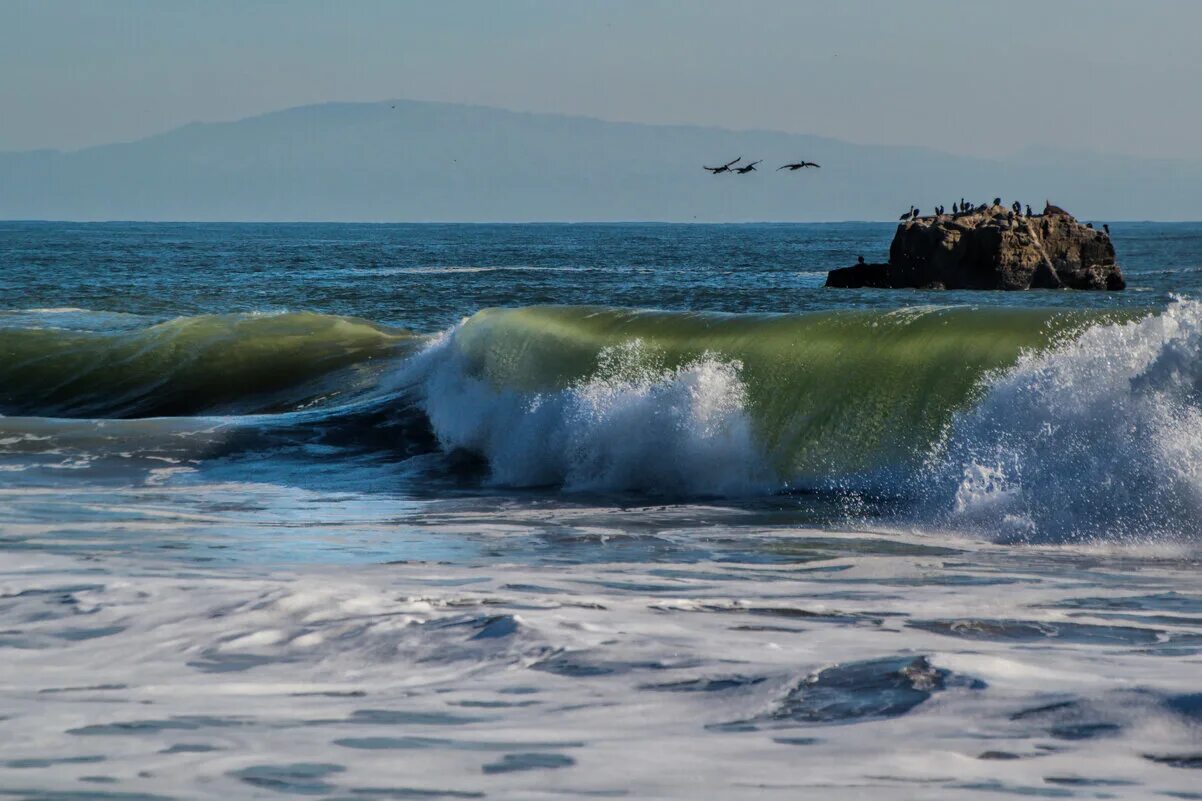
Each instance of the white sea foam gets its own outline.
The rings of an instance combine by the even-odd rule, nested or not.
[[[988,378],[977,403],[957,417],[927,463],[917,473],[890,465],[893,483],[915,481],[928,501],[919,511],[920,520],[980,531],[994,538],[1046,542],[1098,540],[1137,542],[1196,536],[1202,528],[1202,304],[1178,300],[1165,311],[1133,322],[1098,325],[1051,351],[1023,355],[1012,369]],[[653,347],[637,340],[602,350],[588,377],[553,391],[524,391],[473,373],[452,329],[438,338],[404,369],[404,382],[418,385],[422,405],[443,447],[473,450],[487,458],[495,484],[511,486],[561,486],[569,490],[636,491],[670,494],[735,496],[780,491],[789,477],[775,475],[755,430],[739,362],[710,353],[679,366],[665,367]]]
[[[87,797],[88,782],[104,781],[115,797],[244,798],[260,790],[326,797],[487,796],[491,798],[833,798],[872,788],[873,797],[960,799],[1058,789],[1046,776],[1096,783],[1115,799],[1186,793],[1197,787],[1191,772],[1146,757],[1188,759],[1200,746],[1192,675],[1149,640],[1160,631],[1153,619],[1110,628],[1106,616],[1131,588],[1152,578],[1180,604],[1195,604],[1189,570],[1135,565],[1069,583],[1059,572],[1031,578],[1022,554],[985,545],[944,564],[921,551],[921,538],[879,539],[880,552],[849,551],[824,566],[863,569],[801,570],[790,564],[606,561],[538,566],[511,559],[480,566],[416,561],[347,567],[189,565],[180,572],[161,562],[16,552],[0,568],[0,619],[7,645],[0,744],[0,786],[32,789],[21,797]],[[526,519],[519,510],[499,539],[513,544],[543,529],[542,513],[534,507]],[[827,533],[792,530],[765,535],[786,548],[810,537],[829,548]],[[600,509],[620,533],[647,513]],[[501,771],[508,754],[541,755],[528,770]],[[1199,625],[1172,627],[1190,659]],[[885,665],[926,659],[927,672],[894,675]],[[490,525],[491,511],[459,523]],[[799,694],[828,668],[835,676]],[[1026,632],[1041,631],[1034,649]]]
[[[511,486],[561,485],[570,490],[609,491],[635,490],[671,494],[736,496],[769,490],[767,464],[754,437],[739,363],[707,355],[673,369],[659,364],[655,352],[636,340],[600,352],[595,372],[588,378],[556,391],[526,392],[497,386],[470,373],[451,333],[434,344],[418,365],[424,374],[421,382],[424,408],[443,447],[473,450],[488,458],[494,483]]]
[[[1196,537],[1202,529],[1202,304],[1182,299],[1163,312],[1134,322],[1097,326],[1051,352],[1025,355],[1014,368],[991,381],[979,403],[956,420],[933,468],[935,502],[946,509],[952,523],[999,533],[1006,538],[1041,541],[1096,538],[1138,540],[1160,537]]]

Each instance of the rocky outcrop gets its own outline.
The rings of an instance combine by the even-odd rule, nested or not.
[[[1121,291],[1126,285],[1115,259],[1115,252],[1108,233],[1085,225],[1060,208],[1049,206],[1042,215],[1025,217],[997,204],[984,209],[956,215],[947,214],[906,221],[899,225],[891,245],[888,264],[861,264],[829,271],[826,287],[851,287],[1019,290],[1037,288],[1061,288]]]

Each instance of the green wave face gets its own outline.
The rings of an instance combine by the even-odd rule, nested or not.
[[[114,330],[65,330],[61,328],[0,328],[0,414],[78,417],[122,417],[179,415],[221,411],[244,413],[293,409],[330,395],[341,395],[375,379],[375,366],[380,358],[407,352],[420,340],[410,334],[377,326],[363,320],[310,313],[262,315],[214,315],[180,318],[152,325]],[[338,371],[338,382],[321,381]]]
[[[1042,349],[1097,322],[1117,319],[1114,314],[1030,309],[913,308],[892,312],[865,311],[776,316],[641,312],[575,307],[534,307],[484,310],[469,318],[456,334],[456,345],[470,375],[488,380],[494,387],[544,393],[589,380],[606,360],[607,350],[638,341],[647,369],[669,370],[707,357],[740,364],[755,432],[781,479],[802,485],[827,484],[837,476],[863,475],[920,458],[936,443],[954,413],[969,404],[985,375],[1013,365],[1023,349]]]

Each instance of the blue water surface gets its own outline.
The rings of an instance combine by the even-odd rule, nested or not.
[[[984,304],[1110,308],[1159,306],[1173,294],[1196,295],[1202,286],[1202,223],[1111,223],[1115,247],[1130,288],[1122,293],[1084,293],[1045,290],[1014,293],[824,289],[825,271],[854,263],[859,254],[871,262],[886,259],[894,223],[700,225],[696,224],[257,224],[0,222],[0,306],[8,309],[69,307],[167,317],[224,312],[307,310],[360,317],[422,331],[439,330],[484,307],[559,303],[727,312],[786,312],[855,307],[895,308],[919,304]]]

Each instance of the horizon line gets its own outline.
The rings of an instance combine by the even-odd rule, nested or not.
[[[854,224],[893,224],[901,221],[889,219],[797,220],[663,220],[649,219],[607,220],[343,220],[201,219],[72,219],[0,218],[0,225],[16,224],[137,225],[420,225],[494,225],[498,226],[537,225],[769,225],[831,225]],[[1189,224],[1202,223],[1202,219],[1126,219],[1078,216],[1074,218],[1083,222],[1105,222],[1109,224]]]

